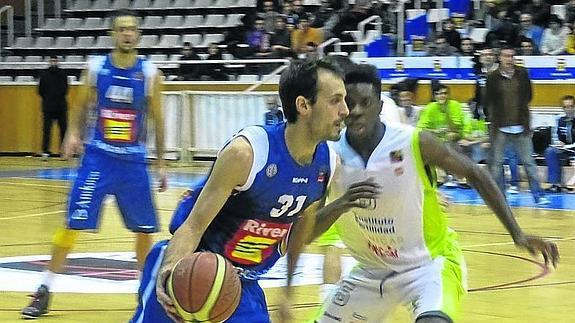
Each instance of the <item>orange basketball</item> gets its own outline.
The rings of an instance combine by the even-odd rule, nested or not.
[[[167,283],[167,291],[174,302],[175,307],[182,318],[187,321],[202,322],[223,322],[233,314],[239,303],[241,295],[241,282],[232,264],[219,254],[207,252],[197,252],[183,258],[175,265]]]

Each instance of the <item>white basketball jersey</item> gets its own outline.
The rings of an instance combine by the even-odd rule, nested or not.
[[[398,124],[386,124],[386,131],[380,143],[375,149],[366,164],[361,157],[349,144],[344,133],[339,141],[331,145],[341,158],[342,166],[339,170],[339,176],[334,177],[329,200],[333,200],[342,195],[351,184],[372,177],[382,188],[382,193],[378,199],[365,202],[370,204],[366,209],[354,208],[342,215],[335,225],[342,240],[352,255],[363,267],[395,271],[404,271],[427,263],[444,252],[450,241],[446,218],[437,200],[437,193],[435,189],[435,172],[432,168],[426,167],[422,161],[419,146],[419,131],[410,126]]]

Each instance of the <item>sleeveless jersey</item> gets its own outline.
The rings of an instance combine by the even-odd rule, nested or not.
[[[285,122],[281,124],[263,127],[256,126],[247,127],[236,135],[245,137],[252,146],[254,158],[248,180],[242,187],[238,187],[209,226],[201,239],[198,249],[222,254],[235,266],[242,269],[241,276],[245,279],[256,279],[268,271],[285,252],[292,224],[298,219],[306,208],[323,197],[335,167],[335,155],[323,141],[317,146],[312,163],[304,167],[294,161],[288,151],[285,140]],[[199,194],[199,190],[195,190],[192,194]]]
[[[87,152],[94,151],[100,151],[121,159],[139,162],[145,162],[146,116],[148,112],[148,101],[157,72],[156,68],[151,62],[138,57],[133,67],[126,69],[118,68],[112,65],[111,55],[96,57],[89,62],[88,71],[88,81],[90,85],[96,87],[97,98],[96,105],[93,111],[93,121],[89,127],[86,146]]]
[[[447,225],[447,219],[438,202],[435,186],[435,170],[423,164],[419,146],[419,132],[412,127],[399,124],[386,124],[385,134],[366,164],[347,142],[344,134],[340,140],[332,145],[334,149],[341,158],[342,165],[339,170],[339,175],[334,178],[330,195],[330,201],[341,196],[352,183],[372,177],[383,188],[379,198],[365,201],[367,208],[354,208],[342,215],[335,224],[342,240],[354,258],[364,267],[399,272],[426,264],[438,255],[442,255],[449,250],[453,237]]]

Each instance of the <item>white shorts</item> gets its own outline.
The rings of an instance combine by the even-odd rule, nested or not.
[[[391,317],[397,306],[402,305],[407,307],[413,315],[414,320],[421,316],[431,315],[447,317],[453,320],[463,297],[466,293],[466,271],[463,257],[456,257],[452,260],[442,257],[438,257],[427,265],[423,266],[401,273],[385,273],[380,270],[365,269],[358,266],[339,282],[337,287],[325,300],[316,322],[328,323],[339,322],[360,322],[364,323],[375,322],[380,323]]]

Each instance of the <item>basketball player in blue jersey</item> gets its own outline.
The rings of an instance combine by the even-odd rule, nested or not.
[[[348,112],[344,99],[346,94],[342,76],[334,66],[323,60],[292,61],[280,78],[279,91],[287,122],[276,125],[247,127],[232,138],[220,152],[206,182],[183,199],[175,213],[171,227],[173,238],[156,244],[147,258],[139,293],[140,299],[138,308],[131,322],[161,322],[181,321],[164,286],[174,265],[184,256],[195,251],[208,251],[221,254],[238,269],[242,285],[241,299],[238,308],[226,322],[266,323],[270,320],[263,291],[258,283],[258,278],[269,270],[287,250],[290,276],[293,272],[298,255],[313,229],[316,211],[320,206],[333,173],[336,159],[323,140],[337,140]],[[352,186],[358,190],[352,199],[375,196],[376,188],[366,181]],[[290,304],[291,289],[287,287],[285,304]],[[288,315],[287,307],[280,312]]]
[[[350,67],[345,75],[347,95],[346,99],[350,112],[345,121],[347,127],[339,140],[331,145],[341,162],[331,184],[329,199],[334,199],[345,193],[350,184],[370,177],[381,188],[378,197],[365,202],[371,206],[349,211],[339,206],[339,199],[319,210],[313,237],[322,233],[333,224],[351,255],[358,261],[358,265],[338,283],[337,288],[325,299],[317,321],[322,323],[349,322],[387,322],[396,308],[403,305],[407,307],[415,323],[449,323],[456,320],[461,301],[466,293],[466,271],[461,249],[456,240],[456,233],[448,227],[446,215],[441,208],[436,189],[435,166],[468,179],[510,234],[516,246],[535,255],[542,255],[546,265],[550,263],[556,266],[559,259],[557,246],[538,237],[525,234],[518,225],[504,197],[489,173],[430,133],[420,132],[411,126],[381,122],[378,117],[381,111],[381,81],[377,69],[370,65],[358,65]]]
[[[65,225],[56,232],[50,263],[44,273],[42,281],[29,306],[22,310],[23,318],[36,318],[48,311],[49,291],[54,276],[63,271],[67,255],[73,246],[80,230],[97,230],[99,225],[99,215],[102,202],[106,195],[114,195],[126,226],[136,234],[136,254],[139,270],[143,267],[144,260],[152,244],[151,233],[158,231],[158,222],[153,203],[145,157],[146,120],[149,115],[154,120],[158,161],[158,172],[160,176],[160,192],[166,189],[165,167],[162,159],[163,153],[164,130],[161,109],[161,73],[149,62],[138,57],[135,48],[140,37],[136,18],[131,12],[121,11],[113,18],[112,35],[116,47],[108,56],[98,57],[91,61],[83,76],[78,109],[64,140],[63,151],[66,158],[85,151],[70,194]],[[86,127],[88,110],[92,110],[96,120]]]

